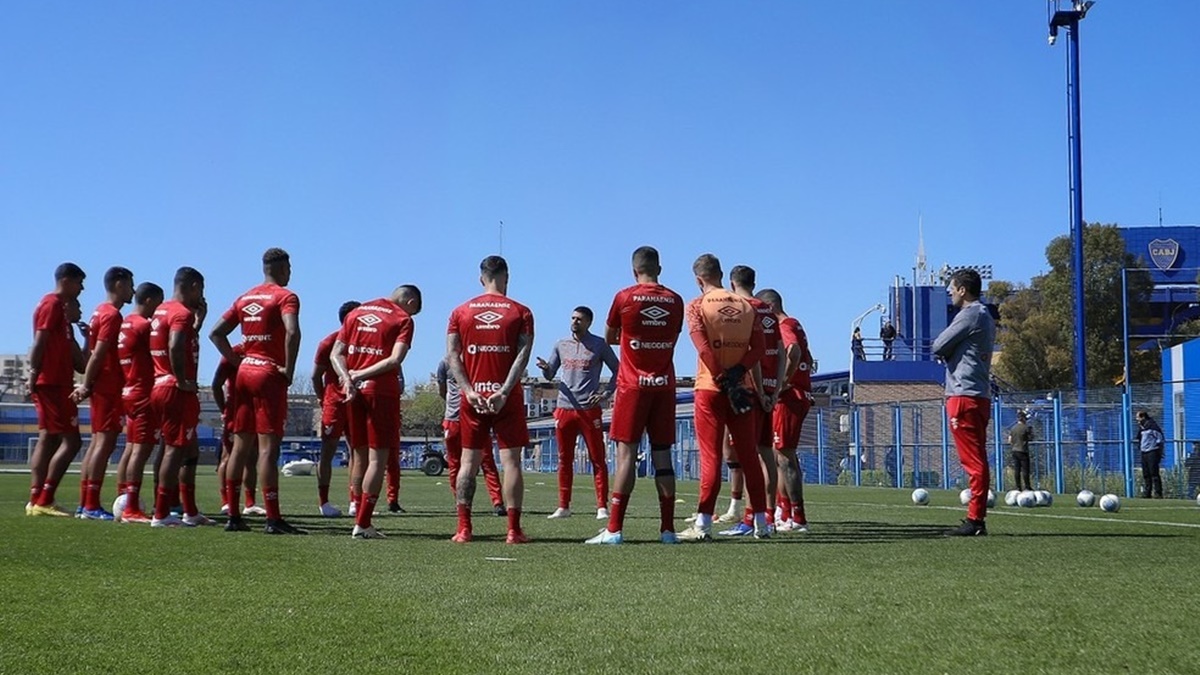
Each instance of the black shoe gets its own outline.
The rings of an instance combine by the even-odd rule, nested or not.
[[[267,520],[264,529],[264,533],[271,535],[279,534],[284,535],[307,535],[307,531],[299,529],[291,525],[281,518],[277,520]]]
[[[247,523],[241,517],[230,517],[224,528],[226,532],[239,532],[250,531],[251,529]]]
[[[503,517],[507,516],[507,510],[503,503],[495,506],[493,512],[495,516]]]
[[[977,521],[969,519],[964,519],[959,527],[946,532],[946,536],[987,536],[986,524],[982,521]]]
[[[407,512],[402,508],[398,502],[390,502],[388,505],[388,512],[395,514],[402,514]]]

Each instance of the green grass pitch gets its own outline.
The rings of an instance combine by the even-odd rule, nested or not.
[[[1200,510],[1193,502],[1126,500],[1117,515],[1076,507],[1071,496],[1059,496],[1050,509],[997,508],[989,518],[988,538],[948,539],[939,534],[964,515],[955,493],[934,491],[930,507],[913,507],[907,490],[809,487],[810,534],[673,546],[656,543],[657,509],[652,481],[641,479],[635,491],[622,547],[590,547],[580,542],[597,531],[589,476],[577,476],[573,519],[546,521],[557,500],[554,475],[527,475],[525,528],[535,542],[524,546],[504,545],[505,520],[485,513],[476,516],[476,542],[463,546],[448,541],[456,523],[445,479],[407,473],[401,486],[406,515],[377,517],[387,541],[354,541],[349,536],[351,520],[316,518],[314,477],[282,478],[281,493],[289,519],[312,530],[309,537],[275,537],[210,528],[152,531],[149,527],[23,516],[28,476],[0,474],[0,673],[138,672],[329,673],[385,672],[546,673],[591,672],[735,673],[1200,672],[1194,625],[1200,605]],[[199,485],[202,509],[216,512],[216,479],[206,470]],[[695,502],[695,483],[680,484],[679,528]],[[69,476],[59,502],[73,508],[78,476]],[[477,507],[488,506],[481,486]]]

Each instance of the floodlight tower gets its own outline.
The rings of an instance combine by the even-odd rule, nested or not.
[[[1060,9],[1060,0],[1048,0],[1049,18],[1049,45],[1054,45],[1060,28],[1065,28],[1068,34],[1067,67],[1068,136],[1070,175],[1070,231],[1072,239],[1072,263],[1074,299],[1075,360],[1076,389],[1082,394],[1086,387],[1086,374],[1084,286],[1083,263],[1083,236],[1084,224],[1082,210],[1081,139],[1079,40],[1079,24],[1094,4],[1094,0],[1081,1],[1071,0],[1070,9]]]

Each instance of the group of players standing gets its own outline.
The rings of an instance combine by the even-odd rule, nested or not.
[[[710,540],[724,459],[733,479],[733,501],[723,521],[741,517],[743,482],[748,504],[742,521],[721,534],[766,537],[777,531],[806,531],[801,478],[796,452],[801,428],[811,404],[810,356],[801,324],[785,314],[780,293],[767,289],[754,296],[754,270],[739,265],[730,272],[732,290],[724,290],[719,260],[702,254],[692,267],[701,295],[689,303],[657,281],[661,270],[657,250],[644,246],[633,252],[632,270],[636,283],[615,295],[602,339],[590,333],[592,310],[580,306],[571,314],[572,337],[557,342],[549,360],[536,360],[547,380],[562,370],[556,423],[560,460],[559,507],[550,518],[569,517],[574,447],[582,433],[595,471],[598,517],[609,522],[589,544],[619,544],[643,436],[647,434],[660,506],[661,542]],[[202,274],[187,266],[177,271],[171,300],[151,282],[134,286],[132,271],[115,266],[104,275],[106,298],[93,315],[84,349],[73,338],[85,273],[68,262],[56,270],[56,291],[45,296],[35,311],[30,387],[39,417],[39,438],[32,457],[29,515],[71,515],[56,504],[55,489],[80,446],[76,404],[90,400],[93,435],[82,469],[80,517],[173,527],[216,524],[196,508],[199,332],[207,312]],[[449,317],[446,356],[437,377],[447,398],[446,441],[459,522],[453,542],[472,541],[472,507],[478,471],[483,467],[496,512],[508,517],[507,543],[528,542],[520,522],[524,489],[520,455],[530,442],[521,384],[533,350],[533,314],[507,295],[509,272],[505,259],[489,255],[479,266],[484,293],[458,306]],[[241,295],[220,319],[209,335],[223,357],[213,389],[233,442],[221,465],[226,531],[248,530],[240,503],[243,482],[258,470],[268,534],[303,534],[283,518],[279,508],[278,459],[300,340],[299,299],[287,288],[291,274],[289,254],[274,247],[263,254],[264,282]],[[421,291],[405,284],[386,297],[340,308],[341,327],[318,348],[315,378],[322,386],[323,454],[318,474],[320,514],[341,515],[329,502],[329,462],[344,429],[351,447],[351,509],[354,538],[383,538],[371,522],[389,463],[396,465],[400,443],[400,367],[413,341],[413,317],[422,310]],[[675,474],[670,450],[676,440],[674,349],[685,325],[699,355],[695,392],[695,423],[701,470],[699,505],[688,529],[675,533]],[[124,419],[129,446],[118,466],[118,492],[126,497],[122,513],[110,514],[99,504],[100,487]],[[142,513],[139,496],[145,464],[161,439],[153,514]],[[616,469],[610,500],[600,407],[613,397],[609,437],[617,444]],[[617,375],[602,392],[599,375],[605,364]],[[494,441],[503,471],[489,465]],[[122,320],[120,309],[132,300],[135,310]],[[241,345],[228,340],[240,328]],[[74,372],[83,372],[82,384],[74,385]],[[608,346],[620,344],[619,361]]]

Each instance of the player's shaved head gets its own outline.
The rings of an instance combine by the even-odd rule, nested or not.
[[[393,291],[392,298],[393,302],[404,307],[409,314],[414,315],[420,312],[422,305],[422,297],[420,289],[416,286],[411,284],[406,284],[398,287]]]
[[[151,282],[143,282],[136,287],[135,294],[135,300],[138,305],[145,305],[151,302],[157,301],[161,302],[164,297],[164,290],[158,285]]]
[[[111,292],[115,291],[117,284],[123,281],[132,283],[133,279],[133,272],[126,267],[115,266],[108,269],[104,276],[104,287],[107,292]]]
[[[659,252],[654,248],[650,246],[643,246],[636,249],[632,255],[632,263],[633,271],[637,274],[642,274],[656,277],[661,273],[661,269]]]
[[[719,260],[714,254],[706,253],[699,256],[694,263],[692,268],[695,276],[700,279],[719,286],[722,276],[722,272]]]
[[[775,289],[764,289],[755,295],[756,298],[770,306],[774,312],[783,312],[783,302],[780,294]]]
[[[199,271],[191,267],[185,266],[178,269],[174,277],[174,285],[176,290],[185,289],[204,283],[204,277]]]
[[[338,312],[339,323],[343,323],[350,312],[359,307],[363,303],[356,301],[347,301],[340,306]]]
[[[483,259],[480,264],[480,271],[481,275],[485,280],[492,281],[497,279],[509,273],[508,265],[506,261],[503,257],[496,255],[492,255]]]
[[[736,265],[731,270],[729,274],[731,283],[737,288],[752,292],[756,284],[756,274],[753,268],[743,265]]]

